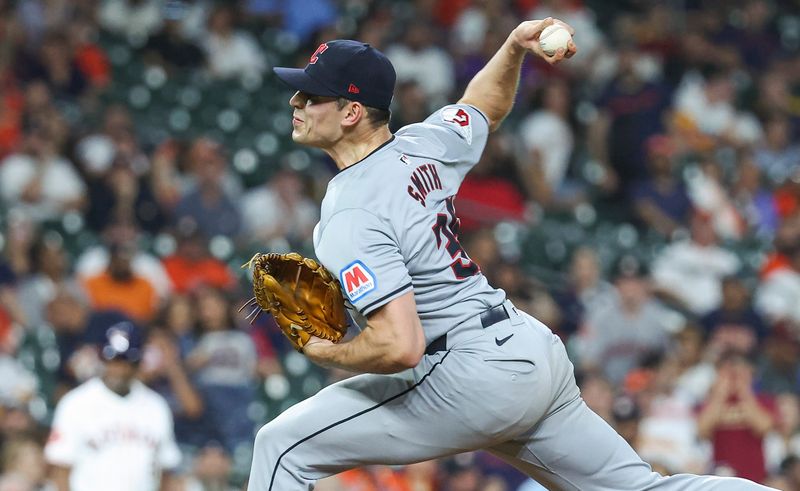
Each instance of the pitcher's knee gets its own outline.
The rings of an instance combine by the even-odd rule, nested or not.
[[[274,421],[261,427],[255,436],[254,451],[254,455],[260,455],[274,461],[284,452],[297,442],[299,437],[295,435],[291,428],[286,425],[276,424]]]
[[[303,457],[296,446],[299,438],[295,431],[285,425],[273,423],[263,425],[256,435],[255,446],[253,452],[253,471],[260,473],[257,477],[262,484],[258,491],[295,490],[308,489],[313,480],[308,477],[308,471],[303,464]]]
[[[301,483],[306,484],[309,480],[302,475],[308,475],[308,470],[304,464],[304,458],[301,454],[303,445],[297,446],[302,437],[286,425],[271,423],[265,424],[257,433],[254,445],[254,468],[256,464],[262,471],[270,475],[274,474],[279,475],[278,483],[288,480],[293,483]],[[273,476],[270,480],[275,480]]]

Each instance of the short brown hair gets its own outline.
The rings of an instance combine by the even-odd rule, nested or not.
[[[371,123],[373,127],[377,127],[388,124],[390,120],[391,114],[390,109],[380,109],[368,106],[364,106],[366,109],[366,119]],[[345,105],[351,101],[343,97],[340,97],[336,99],[337,108],[341,110]]]

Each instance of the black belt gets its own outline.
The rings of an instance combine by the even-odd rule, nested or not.
[[[510,317],[503,304],[502,304],[485,311],[480,314],[480,319],[483,329],[487,328]],[[447,351],[447,332],[434,340],[426,347],[425,354],[430,355],[434,354],[439,351]]]

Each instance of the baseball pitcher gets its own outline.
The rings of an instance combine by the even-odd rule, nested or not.
[[[320,44],[304,69],[274,68],[278,77],[297,91],[289,101],[293,111],[293,141],[325,150],[340,170],[329,183],[313,238],[317,257],[332,275],[326,276],[315,262],[296,257],[262,256],[265,273],[256,277],[258,305],[271,310],[297,348],[317,364],[363,373],[324,389],[265,424],[256,437],[249,491],[296,491],[313,489],[316,480],[354,467],[375,464],[406,464],[478,449],[493,452],[549,488],[568,490],[748,490],[769,489],[745,480],[707,476],[657,474],[581,399],[564,346],[545,325],[511,305],[503,291],[492,288],[460,243],[454,198],[465,175],[478,161],[490,132],[497,129],[512,107],[523,59],[529,51],[553,64],[576,54],[573,42],[548,57],[537,41],[543,28],[561,21],[549,19],[522,22],[470,83],[459,103],[441,108],[421,123],[408,125],[392,135],[387,126],[396,73],[388,59],[370,45],[345,39]],[[362,331],[350,341],[338,343],[342,315],[327,291],[320,301],[305,288],[328,288],[336,278],[346,299],[368,320]],[[311,314],[303,309],[314,302]]]

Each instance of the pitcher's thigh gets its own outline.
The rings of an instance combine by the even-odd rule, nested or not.
[[[410,377],[396,376],[362,375],[325,388],[313,397],[294,406],[263,427],[256,438],[249,491],[292,491],[310,489],[310,485],[317,479],[355,467],[373,464],[407,464],[478,448],[486,445],[486,436],[465,426],[462,416],[463,404],[443,404],[440,396],[450,388],[442,385],[448,377],[445,369],[433,365],[421,376],[417,373]]]
[[[641,491],[649,487],[660,478],[608,424],[588,408],[581,398],[576,398],[543,420],[525,436],[493,447],[491,451],[509,462],[550,489],[589,491]]]
[[[492,447],[491,451],[538,481],[549,489],[584,491],[765,491],[771,489],[743,479],[685,474],[662,476],[651,469],[613,428],[588,408],[581,398],[577,398],[558,411],[550,415],[527,436]]]

